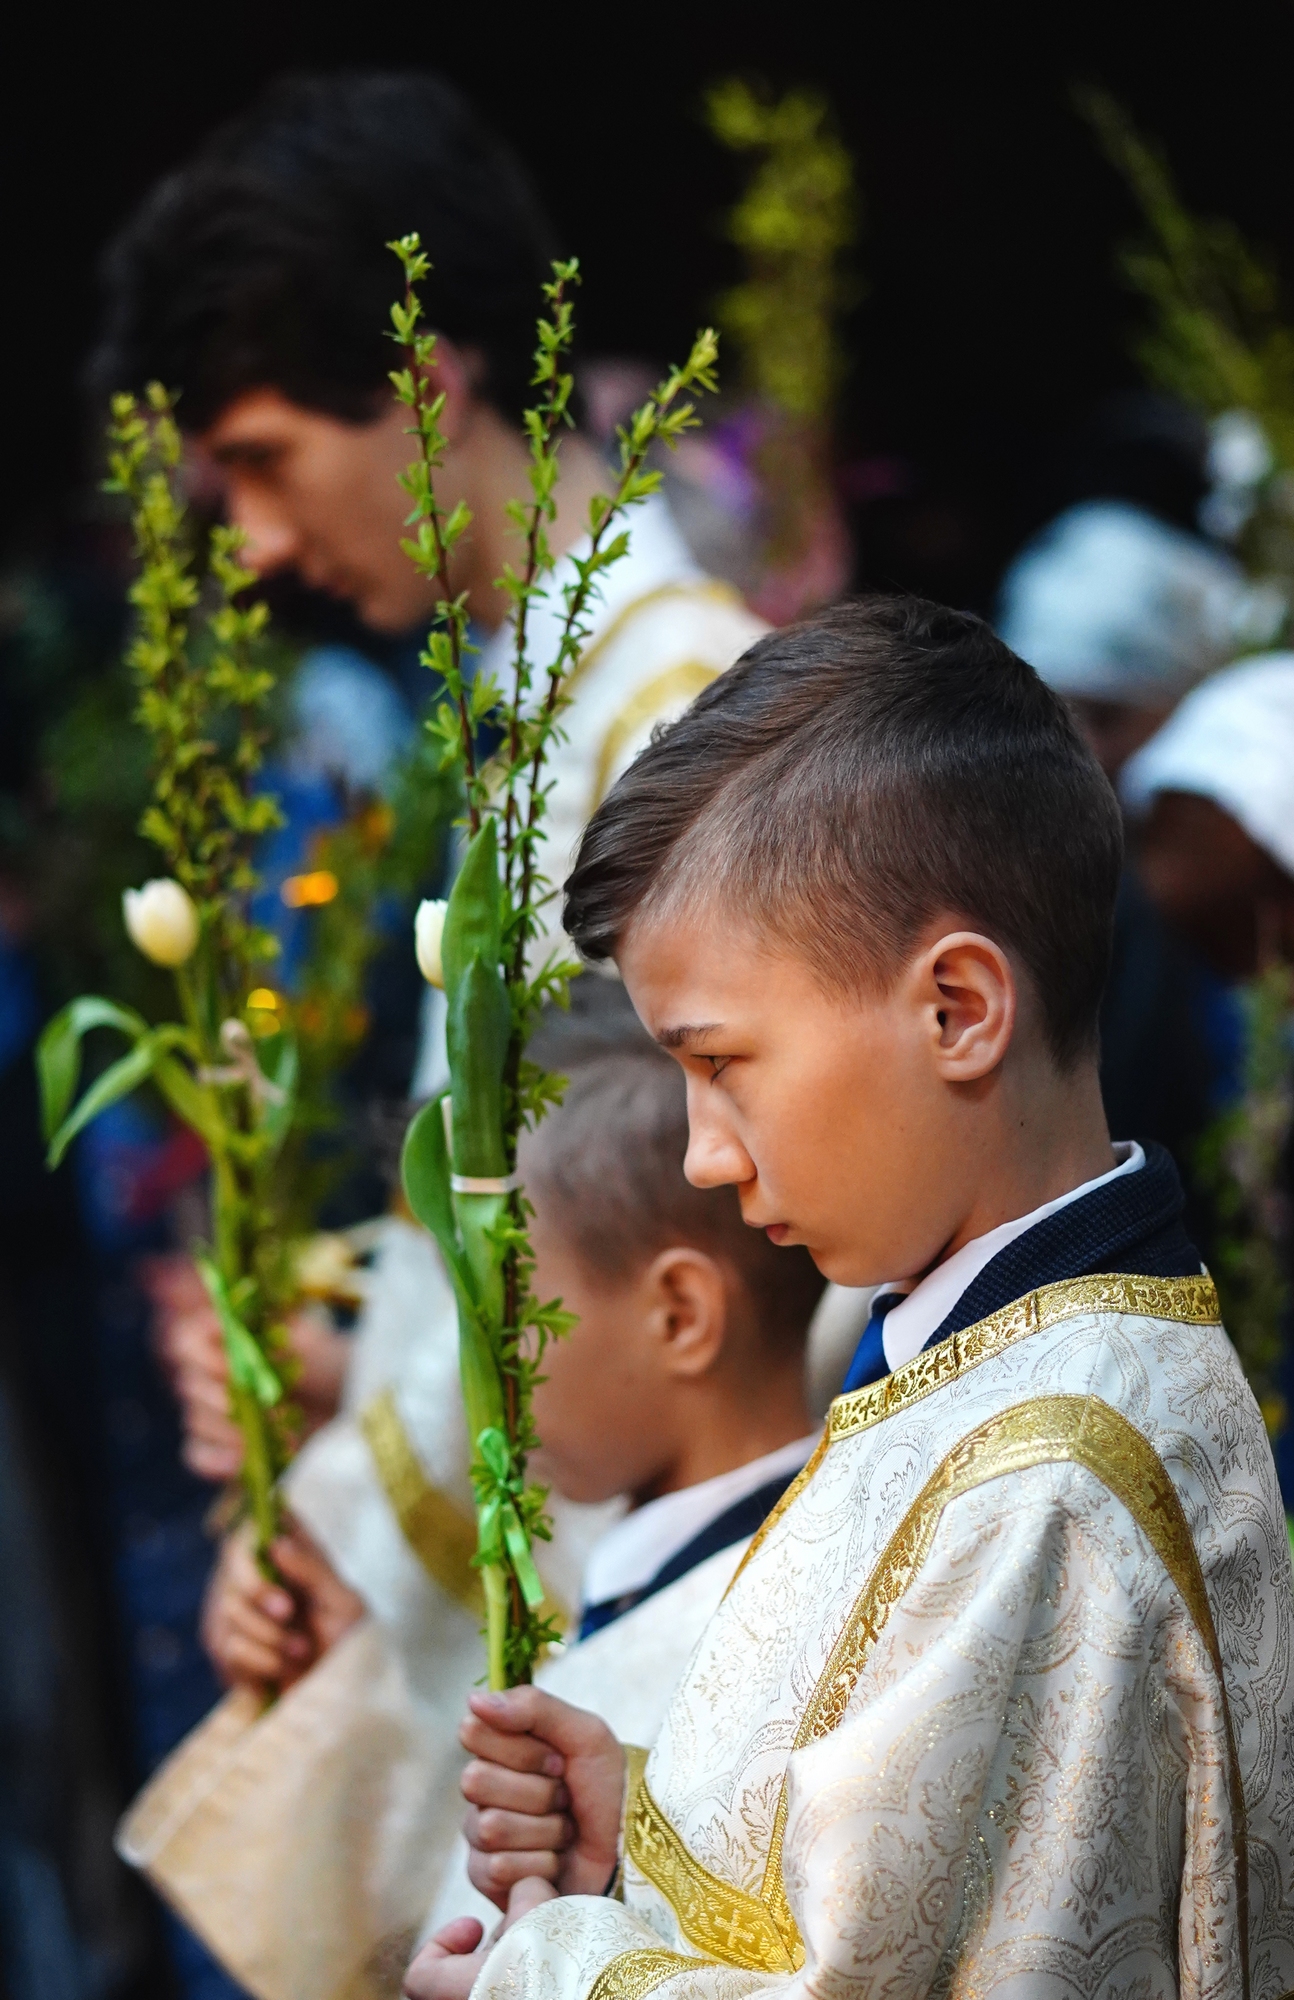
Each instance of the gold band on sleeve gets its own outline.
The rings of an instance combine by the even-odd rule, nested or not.
[[[791,1970],[795,1964],[766,1904],[716,1877],[692,1855],[652,1795],[645,1778],[646,1753],[630,1752],[624,1831],[625,1854],[669,1903],[684,1937],[708,1958],[728,1965],[766,1972]]]
[[[476,1522],[428,1478],[410,1441],[389,1386],[363,1408],[358,1420],[385,1493],[407,1542],[429,1575],[449,1596],[473,1614],[483,1614],[484,1600],[479,1570],[471,1563],[477,1547]]]
[[[630,1950],[613,1958],[601,1971],[590,1989],[588,2000],[640,2000],[670,1977],[680,1972],[696,1970],[704,1961],[664,1949]]]
[[[791,1752],[830,1734],[842,1720],[867,1659],[897,1606],[928,1556],[942,1514],[952,1500],[991,1480],[1045,1463],[1075,1463],[1090,1471],[1125,1507],[1145,1535],[1183,1601],[1207,1653],[1216,1678],[1226,1737],[1243,1990],[1248,1997],[1248,1861],[1244,1794],[1220,1648],[1196,1548],[1176,1487],[1152,1446],[1123,1415],[1097,1397],[1059,1395],[1022,1402],[984,1423],[959,1442],[929,1479],[890,1540],[852,1608],[801,1719]],[[783,1885],[782,1852],[788,1805],[788,1780],[784,1776],[760,1895],[790,1948],[800,1940]]]
[[[1085,1313],[1118,1313],[1188,1324],[1217,1325],[1221,1315],[1216,1289],[1209,1276],[1167,1279],[1108,1273],[1044,1286],[924,1351],[883,1379],[833,1400],[822,1441],[802,1472],[783,1495],[753,1537],[729,1585],[730,1590],[785,1512],[807,1485],[831,1445],[856,1435],[907,1408],[1028,1336]]]

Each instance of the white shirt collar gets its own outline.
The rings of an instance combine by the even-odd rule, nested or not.
[[[676,1554],[722,1513],[775,1478],[792,1475],[804,1465],[817,1441],[816,1434],[784,1446],[716,1477],[664,1495],[630,1512],[596,1542],[586,1563],[582,1594],[585,1605],[602,1603],[642,1588]]]
[[[704,578],[676,525],[664,497],[658,494],[629,510],[621,525],[631,537],[626,555],[599,578],[586,618],[591,641],[632,602],[664,587],[697,583]],[[558,559],[545,587],[546,595],[532,603],[528,616],[528,652],[540,670],[555,656],[565,615],[563,586],[575,580],[575,561],[588,555],[590,540],[584,536]],[[482,644],[477,672],[493,674],[506,691],[514,634],[510,618]]]
[[[882,1285],[875,1296],[903,1290],[909,1294],[884,1317],[882,1332],[884,1352],[891,1371],[917,1355],[977,1275],[999,1251],[1041,1221],[1116,1178],[1136,1172],[1146,1165],[1144,1150],[1135,1142],[1117,1142],[1112,1149],[1120,1163],[1114,1168],[1022,1216],[1002,1224],[966,1244],[911,1288],[899,1282]]]

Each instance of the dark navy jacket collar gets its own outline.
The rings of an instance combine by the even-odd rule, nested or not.
[[[583,1608],[578,1638],[584,1640],[684,1576],[714,1554],[752,1536],[798,1473],[793,1470],[778,1476],[732,1504],[708,1524],[681,1549],[677,1550],[643,1587]]]
[[[1011,1242],[981,1269],[926,1344],[930,1347],[1044,1285],[1098,1273],[1169,1277],[1199,1275],[1202,1258],[1187,1234],[1182,1220],[1185,1198],[1177,1168],[1164,1147],[1148,1141],[1144,1168],[1108,1181],[1038,1223]]]
[[[1164,1277],[1199,1275],[1202,1262],[1183,1225],[1184,1195],[1174,1162],[1161,1146],[1149,1142],[1143,1167],[1108,1179],[1018,1235],[980,1269],[924,1345],[928,1349],[1044,1285],[1099,1273]],[[898,1295],[888,1294],[874,1299],[871,1318],[857,1346],[842,1386],[845,1393],[867,1386],[890,1373],[883,1337],[886,1310],[898,1302]]]

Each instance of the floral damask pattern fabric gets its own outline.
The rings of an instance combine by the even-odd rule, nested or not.
[[[476,1989],[575,2000],[635,2000],[647,1992],[721,2000],[771,1987],[820,2000],[990,1995],[996,2000],[1275,2000],[1294,1989],[1294,1581],[1269,1451],[1256,1408],[1221,1328],[1203,1323],[1199,1281],[1183,1281],[1179,1320],[1170,1282],[1154,1313],[1056,1301],[979,1341],[961,1335],[962,1361],[906,1399],[899,1380],[883,1408],[856,1407],[730,1589],[677,1692],[626,1822],[625,1908],[585,1919],[583,1903],[545,1905],[500,1942]]]

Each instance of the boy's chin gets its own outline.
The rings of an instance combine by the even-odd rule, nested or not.
[[[605,1477],[550,1456],[539,1447],[528,1456],[527,1466],[529,1478],[550,1490],[553,1495],[568,1503],[584,1505],[597,1505],[618,1497],[623,1488],[619,1485],[608,1489]]]

